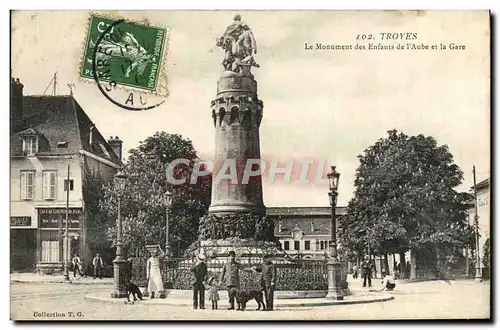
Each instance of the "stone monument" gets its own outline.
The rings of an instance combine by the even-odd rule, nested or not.
[[[225,255],[226,251],[232,249],[239,253],[262,253],[264,249],[276,247],[273,234],[274,224],[266,218],[262,192],[262,181],[260,176],[253,176],[245,183],[244,172],[259,166],[258,164],[247,164],[248,160],[260,160],[260,146],[259,129],[263,115],[263,102],[258,98],[256,81],[251,72],[252,67],[259,67],[254,58],[257,50],[255,39],[249,26],[242,22],[240,16],[236,15],[233,21],[216,43],[226,53],[222,62],[223,70],[217,84],[217,95],[211,103],[212,124],[215,130],[215,148],[211,203],[208,215],[200,220],[200,232],[201,246],[207,255]],[[236,169],[237,181],[228,179],[216,180],[217,176]]]

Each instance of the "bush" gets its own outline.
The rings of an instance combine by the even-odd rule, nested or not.
[[[491,260],[491,255],[490,238],[488,238],[485,242],[484,246],[483,247],[483,263],[484,267],[483,274],[483,278],[488,279],[490,278]]]

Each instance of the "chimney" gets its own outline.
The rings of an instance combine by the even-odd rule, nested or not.
[[[113,150],[120,160],[122,160],[122,149],[123,141],[118,138],[120,137],[116,136],[113,139],[112,135],[108,141],[107,141],[110,146]]]
[[[23,116],[23,85],[18,78],[11,78],[10,103],[10,120],[11,132],[14,127],[20,123]]]

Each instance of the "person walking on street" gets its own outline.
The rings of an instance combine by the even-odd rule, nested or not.
[[[161,265],[160,258],[163,258],[164,253],[160,246],[158,246],[157,251],[150,251],[150,257],[147,262],[147,271],[148,285],[147,290],[150,294],[150,298],[153,299],[155,298],[155,293],[157,293],[157,298],[160,298],[160,296],[163,291],[163,281],[161,276],[160,265]]]
[[[230,261],[224,264],[221,275],[220,282],[226,281],[225,282],[228,293],[230,307],[227,309],[234,310],[235,292],[239,287],[240,283],[239,282],[239,270],[242,266],[235,259],[235,254],[234,250],[229,252]]]
[[[371,261],[369,255],[365,256],[365,260],[361,263],[362,274],[363,280],[363,287],[366,287],[367,281],[368,279],[368,286],[371,287],[372,271],[373,265]]]
[[[81,261],[78,255],[79,254],[74,254],[74,257],[72,258],[73,274],[74,278],[76,278],[76,273],[78,272],[81,278],[83,275],[81,268]]]
[[[359,266],[355,265],[353,267],[353,279],[357,279],[358,277],[358,267]]]
[[[132,281],[133,265],[133,261],[131,257],[130,256],[127,260],[126,269],[126,283],[130,283]]]
[[[205,291],[204,282],[206,278],[207,274],[207,266],[204,260],[205,258],[203,254],[199,254],[198,259],[195,265],[191,268],[191,272],[194,274],[193,287],[193,308],[197,309],[199,305],[199,309],[205,309],[204,303],[205,297]]]
[[[102,279],[102,275],[103,261],[98,252],[95,257],[93,259],[92,263],[94,271],[94,277],[92,278],[96,279],[96,277],[100,277],[98,278]]]
[[[264,255],[264,262],[262,268],[262,283],[264,291],[266,303],[266,311],[272,311],[273,307],[274,293],[276,281],[276,268],[271,259],[271,255]]]

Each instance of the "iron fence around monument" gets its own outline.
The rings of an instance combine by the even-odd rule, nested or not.
[[[277,281],[276,284],[276,290],[281,291],[327,290],[327,265],[326,260],[299,259],[297,260],[282,259],[278,260],[272,260],[276,268]],[[196,259],[169,258],[164,261],[162,272],[163,281],[165,289],[174,289],[187,290],[192,289],[192,274],[191,269],[196,263]],[[242,271],[240,271],[240,287],[247,289],[257,289],[260,285],[261,274],[254,270],[262,265],[262,259],[250,257],[242,257],[239,261],[242,265]],[[141,287],[147,286],[147,258],[132,258],[132,281]],[[225,261],[218,259],[207,260],[208,277],[214,277],[217,281],[221,280],[221,274]],[[220,287],[224,288],[224,282]]]

